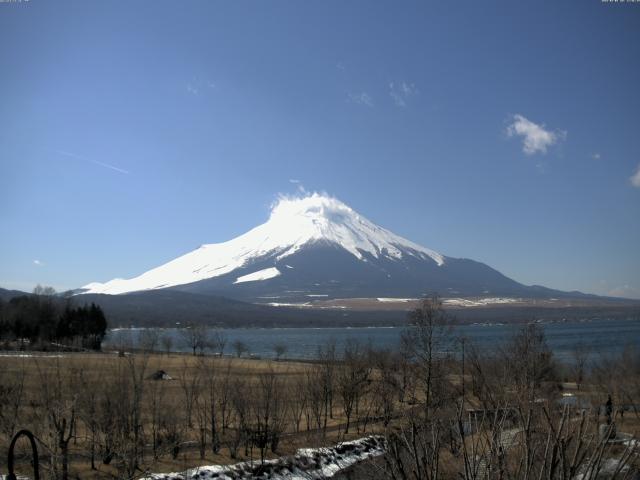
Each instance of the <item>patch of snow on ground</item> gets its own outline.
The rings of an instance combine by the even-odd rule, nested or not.
[[[444,299],[442,303],[446,306],[457,306],[466,307],[483,306],[497,304],[505,304],[516,303],[521,301],[521,299],[517,298],[486,297],[488,298],[469,299],[459,298],[452,298]]]
[[[246,282],[259,281],[265,280],[279,276],[281,273],[276,267],[271,267],[266,269],[261,270],[237,278],[234,284],[242,283]]]
[[[275,307],[311,307],[314,306],[307,302],[305,303],[287,303],[273,302],[269,302],[271,303],[267,303],[267,305]]]
[[[290,303],[270,302],[265,305],[276,307],[288,307],[305,308],[328,309],[347,309],[347,306],[337,305],[315,305],[308,302],[302,303]]]
[[[582,472],[575,476],[575,480],[596,479],[609,479],[619,470],[617,478],[625,477],[624,473],[630,469],[628,464],[621,466],[620,459],[618,458],[606,458],[599,464],[599,468],[582,468]]]
[[[220,465],[206,466],[190,469],[184,472],[179,472],[164,474],[152,474],[143,480],[247,480],[259,478],[274,480],[300,480],[321,479],[331,477],[340,471],[357,463],[383,454],[385,449],[383,437],[371,436],[348,442],[344,442],[329,448],[315,448],[299,449],[293,457],[283,457],[273,460],[267,460],[261,465],[260,461],[244,462],[232,465]]]
[[[48,354],[46,353],[36,354],[14,353],[8,352],[0,353],[0,357],[23,358],[61,358],[64,356],[60,354]]]
[[[413,298],[377,298],[377,301],[383,303],[405,302],[409,302],[416,301],[419,299]]]

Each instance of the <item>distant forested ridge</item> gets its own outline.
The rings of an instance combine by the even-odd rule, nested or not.
[[[107,330],[107,321],[101,306],[93,304],[74,305],[70,298],[58,296],[53,288],[37,286],[32,294],[26,294],[12,297],[8,301],[0,298],[0,345],[6,349],[18,348],[41,349],[46,350],[64,348],[71,348],[99,350]]]

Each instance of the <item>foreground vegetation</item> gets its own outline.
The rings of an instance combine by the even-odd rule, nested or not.
[[[317,351],[317,360],[311,363],[243,359],[204,354],[202,330],[185,331],[184,341],[189,343],[192,355],[158,354],[158,339],[146,337],[140,345],[121,346],[120,352],[0,357],[0,460],[4,461],[9,440],[18,429],[30,428],[40,442],[42,475],[48,478],[138,478],[157,471],[180,471],[192,466],[264,459],[295,453],[295,448],[324,445],[375,433],[386,437],[387,455],[353,470],[352,475],[362,478],[418,479],[513,479],[626,478],[630,478],[639,463],[637,445],[621,432],[633,434],[640,423],[640,354],[629,348],[618,358],[599,358],[583,347],[576,347],[571,367],[558,365],[547,346],[540,326],[528,324],[496,351],[478,351],[470,339],[458,338],[437,298],[428,299],[411,315],[412,329],[408,329],[398,351],[376,349],[350,342],[340,352],[331,343]],[[574,406],[558,403],[563,394],[574,401]],[[30,470],[25,455],[20,466],[27,474]],[[216,339],[217,348],[224,349],[223,338]]]

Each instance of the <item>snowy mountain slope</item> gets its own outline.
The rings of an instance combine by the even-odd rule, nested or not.
[[[394,259],[409,257],[429,261],[440,266],[444,264],[446,258],[431,250],[418,245],[374,224],[337,199],[317,194],[300,199],[281,199],[273,209],[267,222],[228,242],[204,245],[189,253],[132,279],[115,279],[105,283],[91,283],[83,287],[84,293],[97,293],[116,294],[164,288],[187,284],[222,276],[268,257],[280,261],[296,253],[306,246],[321,243],[338,245],[359,261],[366,262],[368,257]]]
[[[314,298],[414,298],[433,292],[449,297],[483,296],[544,298],[548,297],[579,296],[579,292],[567,293],[539,287],[522,285],[485,264],[471,260],[447,257],[403,238],[371,222],[337,199],[325,195],[313,194],[299,199],[281,199],[274,207],[267,222],[232,240],[217,244],[208,244],[132,279],[117,279],[104,283],[92,283],[79,289],[77,293],[106,294],[115,295],[119,294],[172,289],[194,294],[217,295],[258,303],[279,303],[304,302]]]

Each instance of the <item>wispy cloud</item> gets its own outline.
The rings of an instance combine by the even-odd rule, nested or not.
[[[289,182],[297,187],[297,191],[301,194],[305,194],[308,192],[307,191],[301,181],[297,179],[289,179]]]
[[[601,158],[601,154],[598,152],[594,152],[593,154],[592,152],[591,158],[595,160],[600,160]]]
[[[195,85],[191,83],[187,83],[186,87],[186,91],[190,94],[195,95],[197,96],[199,93],[199,88],[195,86]]]
[[[506,132],[509,137],[517,136],[522,137],[523,143],[523,152],[528,155],[532,155],[536,153],[546,153],[548,148],[556,144],[560,141],[566,138],[567,133],[563,131],[553,131],[546,129],[544,124],[536,124],[520,114],[516,114],[511,117],[511,122],[508,126]]]
[[[33,260],[33,264],[39,267],[43,267],[45,264],[41,260],[35,259]]]
[[[186,83],[185,88],[187,92],[192,95],[197,96],[201,94],[206,94],[206,89],[215,89],[217,86],[215,82],[209,79],[205,79],[196,77],[190,81]]]
[[[394,103],[398,107],[406,107],[407,103],[411,97],[415,96],[418,92],[414,84],[410,84],[403,81],[404,82],[397,83],[391,82],[389,85],[389,93]]]
[[[76,159],[95,164],[122,174],[129,174],[129,171],[107,163],[91,159],[88,159],[74,153],[62,150],[58,150],[57,153],[61,155]]]
[[[635,172],[630,178],[631,183],[634,187],[639,188],[640,188],[640,164],[639,164]]]
[[[78,155],[71,152],[66,151],[62,150],[58,150],[55,152],[61,155],[77,159],[82,160],[87,160],[82,157]]]
[[[113,165],[95,160],[90,160],[90,162],[95,164],[115,171],[124,174],[129,174],[130,172],[126,170],[120,168]]]
[[[348,96],[349,101],[353,103],[369,107],[373,107],[374,105],[372,97],[368,93],[364,92],[358,93],[349,93]]]

